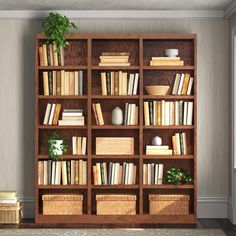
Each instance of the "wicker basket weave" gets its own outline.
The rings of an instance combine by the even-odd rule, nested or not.
[[[97,215],[135,215],[136,213],[136,195],[124,195],[115,194],[111,195],[96,195],[97,211]]]
[[[46,215],[82,215],[83,209],[83,195],[73,195],[65,194],[63,195],[59,194],[55,194],[53,195],[44,195],[42,196],[43,204],[43,214]]]
[[[149,195],[149,211],[151,215],[188,215],[189,213],[189,196],[187,195]]]
[[[22,218],[22,204],[19,202],[15,203],[8,204],[4,203],[0,203],[0,223],[3,224],[16,224],[20,223],[20,222]]]

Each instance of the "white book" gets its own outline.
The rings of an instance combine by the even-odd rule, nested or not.
[[[107,173],[107,166],[106,162],[102,162],[104,163],[101,165],[103,165],[104,175],[104,182],[106,186],[108,184]]]
[[[87,139],[86,137],[82,137],[82,142],[81,153],[82,155],[86,155],[86,151]]]
[[[135,73],[135,76],[133,90],[133,95],[137,95],[138,87],[139,73]]]
[[[128,95],[132,95],[133,93],[134,78],[134,74],[130,74],[129,78],[128,89]]]
[[[154,180],[154,184],[157,185],[158,183],[158,172],[159,174],[158,169],[159,169],[158,164],[155,164],[155,171]]]
[[[188,102],[187,109],[187,125],[192,125],[193,111],[193,102]]]
[[[181,155],[180,142],[180,134],[178,133],[175,134],[176,138],[176,155]]]
[[[175,123],[174,124],[178,126],[179,124],[179,102],[177,101],[175,101]]]
[[[97,171],[97,185],[101,185],[102,184],[101,179],[101,170],[100,163],[96,163]]]
[[[77,138],[78,137],[74,136],[72,138],[72,154],[75,155],[77,154]]]
[[[83,95],[83,72],[81,69],[79,72],[79,95]]]
[[[55,185],[60,185],[61,183],[61,167],[62,169],[61,161],[56,161],[56,166],[55,181]]]
[[[146,145],[146,149],[154,149],[158,150],[156,149],[161,150],[168,150],[169,148],[169,146],[167,145],[155,146],[157,145]]]
[[[129,168],[129,173],[128,180],[128,184],[132,184],[133,182],[133,170],[134,164],[132,163],[130,163]]]
[[[43,177],[44,175],[44,185],[48,185],[48,165],[47,161],[43,161],[44,172]]]
[[[187,95],[191,95],[192,88],[193,84],[193,77],[190,77],[187,90]]]
[[[143,185],[146,185],[147,184],[146,180],[147,168],[147,164],[143,164]]]
[[[125,177],[125,185],[129,184],[128,183],[129,169],[129,167],[130,163],[126,163]]]
[[[114,177],[115,184],[118,184],[119,182],[119,173],[120,165],[121,164],[117,163],[115,165],[115,179]]]
[[[171,102],[167,101],[165,103],[165,125],[170,125],[170,103]]]
[[[75,87],[74,85],[75,89],[74,94],[77,95],[79,95],[79,75],[78,71],[73,72],[76,74],[74,74],[75,76]]]
[[[129,104],[131,105],[130,120],[130,125],[134,125],[135,123],[135,112],[136,104]]]
[[[65,82],[65,92],[64,90],[65,94],[65,95],[69,95],[69,72],[67,71],[65,71],[65,80],[64,78]]]
[[[87,161],[83,161],[82,164],[83,174],[82,185],[86,185],[87,183]]]
[[[147,165],[147,176],[148,176],[147,180],[147,184],[150,185],[151,185],[151,165],[149,162]]]
[[[84,125],[84,119],[80,120],[59,120],[58,123],[59,126],[67,126],[65,125],[71,126],[69,125],[75,126],[79,126]]]
[[[163,164],[159,164],[158,167],[158,185],[161,185],[163,180]]]
[[[122,94],[125,95],[127,95],[128,85],[128,80],[127,75],[128,77],[127,72],[123,72],[125,73],[122,73],[122,77],[123,81],[122,79],[123,84],[122,88],[123,90]]]
[[[184,106],[182,107],[184,107],[183,118],[183,125],[187,125],[187,118],[188,106],[188,102],[184,102]]]
[[[56,167],[56,163],[54,160],[52,163],[52,170],[51,183],[53,185],[55,185],[55,179]]]
[[[62,161],[62,185],[67,185],[68,184],[67,175],[66,161]]]
[[[165,125],[165,100],[161,100],[161,125]]]
[[[53,120],[55,111],[56,104],[52,104],[49,118],[48,124],[51,125],[52,125]]]
[[[2,198],[0,199],[0,203],[9,204],[13,203],[17,203],[17,197],[14,197],[10,198]]]
[[[184,133],[186,132],[182,133],[183,143],[183,155],[187,155],[187,148],[186,137],[186,133]]]
[[[116,163],[112,163],[112,173],[111,180],[111,184],[114,185],[115,181],[115,175]]]
[[[175,77],[174,85],[173,86],[172,95],[177,95],[179,85],[180,79],[180,75],[178,72]]]
[[[50,112],[52,104],[48,103],[47,104],[47,105],[45,113],[44,120],[43,124],[46,125],[48,124]]]
[[[174,102],[169,102],[169,125],[174,125],[174,115],[173,111],[174,107]]]
[[[131,125],[131,116],[132,108],[132,104],[128,104],[128,114],[127,121],[127,125]]]
[[[184,81],[185,74],[183,73],[182,72],[181,76],[178,88],[177,95],[181,95],[183,85]]]
[[[83,116],[83,112],[62,112],[62,117],[82,117]]]

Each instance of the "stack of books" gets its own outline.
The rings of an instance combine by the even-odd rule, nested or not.
[[[102,52],[102,55],[100,57],[100,61],[99,66],[130,66],[129,59],[129,53],[127,52]]]
[[[3,204],[7,204],[7,205],[11,204],[16,205],[14,204],[18,203],[17,194],[15,191],[0,191],[0,202],[1,206]]]
[[[72,154],[75,155],[86,155],[87,138],[88,137],[79,137],[73,136],[72,139]]]
[[[124,125],[138,125],[139,110],[137,105],[135,104],[133,104],[125,103],[124,121]]]
[[[171,148],[170,150],[168,145],[159,145],[161,146],[153,145],[146,145],[146,155],[171,155],[173,154],[173,150]]]
[[[144,102],[144,124],[148,126],[149,125],[192,125],[193,123],[193,102],[181,101],[170,101],[162,100],[160,101],[150,101]]]
[[[152,57],[152,58],[150,62],[150,66],[182,66],[184,65],[184,61],[180,60],[180,57]]]
[[[73,184],[82,185],[86,185],[87,183],[87,161],[80,160],[62,161],[54,161],[50,160],[46,161],[39,161],[38,164],[38,184],[41,185],[75,185]]]
[[[175,155],[187,155],[187,148],[186,137],[186,133],[174,133],[176,134],[172,136],[173,153]]]
[[[64,49],[62,46],[59,51],[60,52],[57,52],[57,48],[55,44],[44,44],[40,46],[39,47],[39,65],[42,66],[64,66]]]
[[[147,163],[149,164],[143,164],[143,185],[161,185],[163,181],[163,164],[151,163]]]
[[[81,126],[85,124],[85,117],[83,115],[83,109],[63,109],[62,116],[62,120],[60,120],[58,121],[58,125],[62,126],[65,125],[76,125]]]
[[[61,104],[55,104],[47,103],[47,105],[44,118],[43,124],[46,125],[57,125],[60,113],[61,108]]]
[[[102,112],[101,105],[100,103],[93,103],[92,105],[95,118],[96,124],[99,125],[104,125],[104,121]]]
[[[137,95],[138,88],[139,74],[140,73],[130,73],[129,76],[127,72],[117,71],[115,71],[117,72],[111,71],[113,72],[102,72],[101,75],[101,81],[102,95]]]
[[[115,163],[111,162],[107,164],[108,163],[104,162],[102,163],[95,163],[97,164],[93,166],[93,173],[94,185],[131,185],[136,184],[136,172],[137,168],[135,164],[133,163],[128,163],[124,162],[122,166],[120,163]]]
[[[193,85],[193,77],[189,76],[191,75],[187,73],[186,74],[182,73],[182,74],[177,73],[175,77],[175,79],[172,91],[172,95],[191,95],[191,93]]]
[[[60,96],[69,95],[83,95],[83,71],[66,71],[62,70],[60,71],[44,71],[43,74],[43,84],[44,94],[45,96],[50,95],[62,95]]]

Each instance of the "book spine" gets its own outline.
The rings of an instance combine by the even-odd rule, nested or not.
[[[84,81],[83,83],[84,79],[83,76],[83,72],[81,69],[79,72],[79,95],[83,95],[83,85]]]
[[[106,79],[107,91],[107,95],[111,95],[111,87],[110,74],[108,71],[106,74]]]
[[[114,91],[115,95],[119,95],[119,73],[117,72],[115,72],[114,77],[114,88],[115,86]]]
[[[61,75],[60,71],[57,71],[56,76],[57,77],[56,82],[57,86],[56,91],[57,91],[57,95],[61,95]]]
[[[150,121],[150,125],[154,125],[153,112],[153,103],[151,100],[149,103],[149,113]]]
[[[71,185],[71,162],[69,161],[66,162],[67,173],[67,177],[68,185]]]
[[[46,46],[47,56],[48,67],[49,66],[51,66],[50,51],[50,47],[48,43]]]

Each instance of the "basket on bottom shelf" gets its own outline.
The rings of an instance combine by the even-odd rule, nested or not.
[[[58,194],[51,194],[49,195],[44,195],[42,196],[43,204],[43,214],[46,215],[82,215],[83,209],[83,195],[73,194],[62,194],[64,195]]]
[[[22,218],[22,204],[19,202],[15,203],[0,203],[0,223],[3,224],[16,224],[20,223],[20,222]]]
[[[115,194],[111,195],[96,195],[96,205],[97,215],[135,215],[136,213],[136,195],[126,195]]]
[[[149,195],[149,211],[151,215],[188,215],[189,213],[189,196],[187,195]]]

